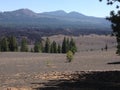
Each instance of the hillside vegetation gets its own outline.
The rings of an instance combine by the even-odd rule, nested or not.
[[[104,18],[100,18],[88,16],[82,14],[77,12],[73,12],[67,13],[63,11],[59,10],[57,11],[40,13],[36,13],[28,9],[19,9],[19,10],[3,12],[0,13],[0,37],[5,36],[15,36],[19,39],[24,36],[33,41],[41,39],[41,37],[46,36],[56,35],[60,34],[69,35],[73,35],[77,36],[80,35],[97,34],[101,35],[102,34],[111,34],[110,22],[109,22]]]

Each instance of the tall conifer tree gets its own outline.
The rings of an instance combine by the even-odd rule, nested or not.
[[[11,36],[11,37],[8,38],[9,46],[9,51],[18,51],[18,46],[17,42],[16,37]]]
[[[36,42],[34,46],[34,52],[42,52],[41,46],[40,42]]]
[[[61,53],[61,47],[59,43],[58,46],[57,50],[59,50],[56,52]]]
[[[73,39],[74,38],[71,38],[70,43],[70,49],[69,50],[73,52],[74,55],[77,50],[76,44],[75,43]]]
[[[9,45],[8,40],[5,36],[1,41],[1,51],[9,51],[8,43]]]
[[[45,53],[50,53],[50,42],[49,38],[46,38],[45,47],[44,49]]]
[[[19,49],[23,52],[28,52],[28,44],[26,38],[23,38],[21,42],[21,49]]]
[[[62,53],[66,53],[67,51],[67,44],[66,37],[64,37],[64,39],[62,43]]]
[[[57,53],[57,45],[55,41],[53,41],[53,52],[56,53]]]

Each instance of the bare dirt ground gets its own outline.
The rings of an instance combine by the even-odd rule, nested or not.
[[[76,44],[79,45],[84,45],[79,47],[79,51],[74,55],[74,58],[72,62],[71,63],[67,63],[66,60],[66,55],[64,54],[52,54],[38,53],[10,52],[1,52],[0,55],[0,90],[33,90],[33,88],[42,87],[42,84],[39,83],[48,82],[48,80],[52,80],[60,78],[62,78],[64,77],[59,74],[64,73],[66,73],[63,75],[69,74],[76,71],[81,71],[85,72],[92,71],[120,71],[120,64],[109,64],[107,63],[118,62],[120,61],[120,56],[117,56],[115,53],[115,48],[113,47],[115,44],[115,38],[112,38],[108,36],[96,36],[92,35],[94,36],[90,36],[78,37],[80,38],[75,37],[78,43]],[[106,41],[110,48],[109,47],[108,51],[101,51],[101,48],[105,45],[102,45],[106,43]],[[66,79],[70,78],[69,75],[67,75]],[[84,47],[84,51],[83,49],[80,49],[80,47]],[[56,36],[51,37],[51,38],[55,39],[57,39],[52,37],[56,37]],[[90,49],[92,48],[93,50],[91,51]],[[95,48],[92,46],[96,46]],[[85,41],[88,40],[88,42]],[[101,39],[102,37],[102,41]],[[89,49],[88,47],[89,45]]]
[[[109,49],[110,48],[114,48],[116,44],[116,41],[115,37],[111,37],[110,35],[106,36],[104,35],[100,35],[90,34],[92,35],[87,35],[75,36],[77,37],[73,36],[75,37],[71,36],[57,35],[56,35],[49,37],[51,41],[56,41],[56,42],[61,44],[64,38],[64,37],[69,38],[73,38],[76,43],[76,44],[78,48],[78,52],[83,51],[99,50],[100,50],[105,47],[106,43]],[[46,39],[46,37],[43,37],[43,39]]]

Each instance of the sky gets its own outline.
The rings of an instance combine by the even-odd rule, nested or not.
[[[109,12],[115,8],[111,6],[107,6],[105,1],[107,0],[102,0],[104,1],[100,3],[99,0],[1,0],[0,3],[0,11],[4,12],[5,11],[11,11],[19,9],[24,9],[22,8],[26,9],[26,8],[38,13],[45,12],[60,10],[63,10],[69,13],[69,12],[73,11],[77,11],[78,12],[86,15],[89,16],[104,17],[109,16]]]

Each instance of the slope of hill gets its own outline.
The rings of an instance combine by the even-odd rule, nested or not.
[[[92,34],[90,33],[99,34],[107,34],[111,32],[110,26],[110,22],[109,22],[103,18],[100,18],[88,16],[82,14],[74,11],[69,13],[67,13],[64,11],[60,10],[51,12],[37,13],[34,12],[28,9],[19,9],[19,10],[3,12],[0,13],[0,36],[6,35],[10,35],[23,36],[31,36],[32,33],[33,35],[34,36],[41,37],[41,36],[57,34],[77,35],[82,34]]]
[[[9,25],[10,24],[14,24],[14,25],[18,24],[19,25],[23,24],[24,26],[24,24],[36,26],[37,24],[40,27],[44,27],[41,25],[45,25],[49,27],[52,27],[52,23],[54,26],[53,25],[54,29],[56,24],[57,26],[58,27],[63,28],[67,28],[71,27],[72,24],[75,28],[77,28],[81,29],[82,28],[86,29],[90,28],[92,29],[93,27],[97,29],[98,28],[106,28],[110,29],[110,23],[103,18],[99,18],[95,17],[86,16],[77,12],[73,12],[67,13],[66,12],[61,10],[57,11],[49,12],[40,13],[36,13],[28,9],[20,9],[18,10],[13,11],[9,12],[11,11],[7,12],[4,12],[0,13],[0,24],[2,25],[4,23]],[[62,27],[60,26],[63,25]],[[87,25],[88,27],[85,26]]]

